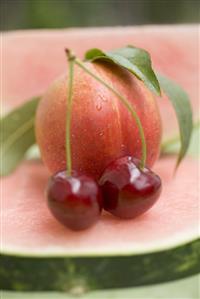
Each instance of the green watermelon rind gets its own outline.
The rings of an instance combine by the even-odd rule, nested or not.
[[[129,299],[170,299],[173,293],[173,298],[180,299],[195,299],[199,298],[200,291],[199,288],[199,283],[200,275],[196,275],[194,276],[176,281],[154,285],[152,286],[146,286],[121,289],[103,290],[98,290],[83,294],[77,298],[86,299],[101,299],[106,298],[120,299],[124,298]],[[58,292],[24,292],[2,291],[2,299],[65,299],[73,299],[78,297],[74,297],[75,294],[69,294]]]
[[[104,255],[98,256],[79,256],[73,257],[67,256],[63,257],[59,256],[22,256],[5,254],[1,256],[1,277],[0,284],[1,288],[6,290],[29,291],[59,291],[71,293],[75,287],[83,291],[83,292],[92,290],[101,289],[124,288],[143,285],[147,285],[170,281],[190,276],[199,273],[200,265],[200,239],[198,238],[192,241],[170,249],[143,254],[127,255],[118,255],[108,256]]]

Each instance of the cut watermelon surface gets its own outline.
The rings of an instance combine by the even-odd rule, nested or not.
[[[70,291],[77,287],[83,290],[110,288],[118,288],[157,283],[177,279],[198,273],[200,268],[199,215],[199,167],[196,158],[186,157],[174,177],[175,157],[164,157],[157,162],[154,169],[161,177],[163,182],[163,191],[161,197],[155,206],[147,213],[134,220],[122,221],[104,212],[98,223],[90,229],[82,232],[72,232],[61,225],[52,217],[47,208],[45,194],[45,188],[49,173],[39,161],[27,161],[22,163],[14,173],[7,177],[1,179],[1,194],[2,198],[1,225],[2,236],[1,247],[2,254],[1,261],[0,284],[2,289],[24,291],[51,290]],[[66,69],[67,65],[63,48],[68,47],[74,50],[78,55],[83,56],[84,51],[92,47],[98,47],[106,50],[130,44],[145,48],[151,53],[154,66],[164,74],[168,75],[182,85],[189,93],[196,118],[198,114],[198,25],[192,26],[153,26],[118,28],[29,31],[12,32],[3,34],[3,73],[2,80],[4,103],[5,110],[18,105],[33,96],[43,93],[51,82]],[[164,130],[164,136],[171,134],[177,128],[174,113],[166,98],[158,100],[162,115]]]
[[[155,170],[162,178],[163,186],[163,191],[158,203],[147,213],[135,220],[125,221],[116,218],[107,213],[103,214],[100,221],[92,228],[85,231],[75,233],[64,227],[56,221],[47,208],[45,193],[45,188],[48,178],[48,174],[42,163],[27,162],[20,166],[16,172],[3,180],[2,184],[3,196],[6,200],[3,201],[3,219],[2,223],[3,239],[3,251],[9,253],[22,253],[29,256],[58,255],[65,256],[66,254],[70,256],[77,255],[117,255],[138,254],[165,249],[172,246],[176,246],[178,242],[185,242],[193,240],[198,234],[199,227],[198,224],[198,169],[196,165],[196,161],[190,160],[185,161],[177,173],[175,178],[171,175],[175,164],[175,160],[171,158],[164,158],[157,163]]]

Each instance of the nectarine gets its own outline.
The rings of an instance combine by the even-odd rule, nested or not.
[[[73,88],[73,100],[71,132],[72,168],[80,173],[84,173],[98,179],[105,167],[115,159],[124,156],[133,156],[137,158],[141,158],[141,141],[137,125],[129,112],[112,92],[77,66],[75,68]],[[144,131],[147,147],[147,164],[150,168],[158,157],[161,138],[161,120],[155,98],[142,82],[129,73],[128,71],[109,62],[101,62],[89,63],[85,64],[90,70],[110,84],[125,97],[130,101],[140,118]],[[38,108],[36,118],[36,137],[44,163],[52,173],[57,172],[66,168],[65,132],[66,132],[67,87],[68,75],[63,75],[52,84],[41,101]]]

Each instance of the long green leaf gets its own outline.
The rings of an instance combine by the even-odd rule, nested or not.
[[[0,120],[0,138],[1,160],[0,175],[2,176],[7,175],[13,171],[23,158],[25,154],[29,147],[35,143],[34,123],[35,119],[35,115],[37,106],[40,99],[41,98],[37,97],[27,102],[21,106],[11,112],[5,116]]]
[[[178,121],[181,145],[178,157],[176,167],[177,165],[177,168],[181,161],[184,157],[188,149],[190,142],[192,131],[193,126],[192,115],[192,109],[190,103],[189,98],[185,91],[177,84],[168,78],[162,75],[157,73],[157,76],[161,87],[164,92],[168,97],[172,104],[175,110]]]
[[[100,59],[104,59],[109,60],[120,66],[125,68],[133,74],[139,79],[143,81],[146,86],[153,92],[158,95],[160,95],[160,88],[159,83],[153,70],[151,64],[151,60],[150,56],[148,52],[142,49],[131,46],[127,46],[127,47],[105,52],[99,49],[95,48],[90,50],[86,52],[85,57],[86,60],[94,61]]]

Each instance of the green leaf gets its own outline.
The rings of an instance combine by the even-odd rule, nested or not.
[[[111,61],[119,66],[123,67],[129,71],[139,79],[143,81],[146,86],[153,92],[157,95],[161,94],[159,83],[153,70],[151,64],[151,60],[150,56],[148,52],[142,49],[131,46],[127,46],[127,47],[105,52],[99,49],[95,48],[90,50],[86,52],[85,57],[86,60],[94,61],[100,59],[105,59]]]
[[[175,110],[179,126],[179,129],[181,145],[176,166],[177,168],[181,161],[184,157],[188,149],[190,142],[193,125],[192,116],[192,109],[190,103],[189,98],[185,91],[178,85],[174,82],[166,77],[157,73],[157,76],[161,87],[164,92],[168,97],[172,104]]]
[[[35,143],[34,125],[36,109],[40,98],[37,97],[27,102],[21,106],[11,112],[5,116],[0,120],[0,140],[1,156],[0,175],[2,176],[7,175],[12,172],[23,158],[25,154],[29,147]]]
[[[192,155],[190,156],[198,157],[200,154],[199,142],[200,140],[200,121],[196,122],[198,123],[195,123],[193,128],[191,140],[189,148],[187,154]],[[164,140],[161,147],[161,154],[165,155],[166,154],[177,154],[180,150],[180,136],[175,135],[168,139]]]

